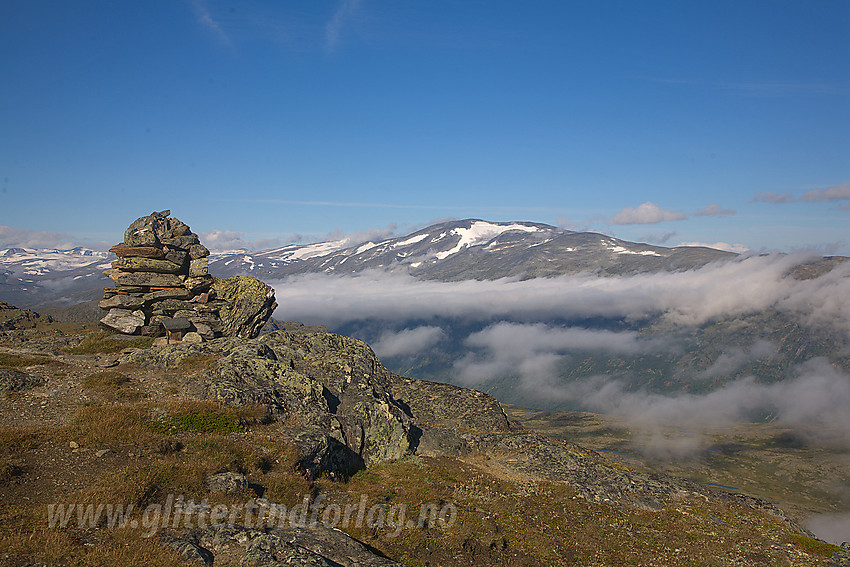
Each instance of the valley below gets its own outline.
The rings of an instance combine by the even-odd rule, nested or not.
[[[635,423],[615,416],[583,412],[549,412],[505,405],[506,413],[523,426],[545,435],[574,442],[594,450],[610,461],[644,472],[670,474],[735,493],[752,495],[772,502],[823,539],[838,544],[847,540],[850,515],[850,450],[841,446],[825,447],[813,446],[790,430],[772,423],[741,423],[697,431],[687,431],[673,425]]]

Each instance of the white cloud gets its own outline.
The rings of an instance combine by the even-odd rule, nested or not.
[[[375,228],[359,231],[349,234],[337,229],[322,236],[318,241],[332,241],[345,240],[347,246],[352,246],[369,241],[375,242],[379,242],[393,237],[397,228],[397,223],[391,223],[385,228]]]
[[[251,243],[243,239],[245,233],[227,230],[213,229],[210,231],[199,235],[200,241],[212,251],[251,250]]]
[[[627,207],[622,210],[611,217],[610,222],[613,224],[625,225],[626,224],[651,224],[670,221],[684,220],[688,217],[683,213],[663,209],[651,202],[646,202],[635,208]]]
[[[587,329],[577,327],[559,328],[540,323],[528,324],[501,322],[489,326],[483,330],[469,336],[464,344],[474,350],[455,364],[453,376],[457,380],[472,385],[485,383],[518,373],[524,384],[532,384],[536,390],[542,383],[554,384],[558,367],[571,353],[580,352],[612,353],[632,355],[642,352],[656,352],[669,350],[670,346],[660,339],[642,339],[638,333],[630,331],[620,332]]]
[[[441,328],[433,326],[422,326],[411,329],[406,329],[399,332],[388,331],[380,335],[378,339],[371,344],[372,348],[379,357],[403,356],[422,352],[434,346],[445,338],[445,333]]]
[[[693,241],[694,242],[683,242],[677,245],[678,246],[707,247],[741,254],[749,251],[750,249],[746,245],[739,243],[734,243],[734,244],[725,242],[705,243]]]
[[[385,356],[438,347],[443,333],[427,320],[438,317],[461,320],[468,324],[483,323],[483,329],[468,336],[463,344],[469,351],[454,363],[452,379],[473,386],[515,376],[525,397],[620,415],[633,422],[644,451],[657,456],[687,456],[703,447],[701,428],[745,420],[760,412],[772,412],[778,422],[819,443],[850,446],[850,422],[846,418],[846,408],[850,406],[850,377],[818,358],[800,366],[785,381],[767,384],[750,377],[739,378],[708,394],[669,395],[633,390],[627,377],[618,380],[609,376],[588,377],[565,385],[559,374],[569,357],[588,352],[627,356],[645,353],[675,353],[682,345],[667,337],[650,339],[636,332],[557,327],[537,322],[551,319],[614,318],[636,321],[658,318],[671,325],[701,325],[714,319],[774,310],[800,322],[832,325],[835,332],[847,333],[850,328],[850,261],[815,279],[797,280],[787,274],[794,266],[817,255],[770,255],[744,256],[684,272],[605,277],[586,274],[526,280],[466,281],[455,282],[421,281],[406,275],[375,271],[354,275],[311,274],[292,277],[275,284],[279,307],[276,317],[332,326],[361,319],[394,323],[417,319],[422,327],[398,333],[386,333],[374,342],[376,352]],[[703,377],[738,375],[745,364],[774,356],[776,346],[760,340],[749,347],[729,350],[714,361]],[[673,436],[658,423],[674,424]],[[683,427],[696,433],[683,435],[675,432]]]
[[[216,252],[239,251],[261,251],[279,247],[284,245],[284,241],[278,237],[274,237],[260,238],[256,240],[250,240],[245,238],[245,233],[227,230],[213,229],[208,232],[199,234],[200,241],[212,251]],[[294,234],[286,240],[286,243],[296,242],[301,239],[300,235]]]
[[[850,512],[844,512],[842,513],[833,513],[821,514],[810,517],[804,522],[805,527],[815,534],[819,538],[836,545],[841,545],[842,543],[850,541]]]
[[[711,367],[702,374],[705,377],[726,376],[731,375],[737,371],[743,366],[751,361],[768,359],[774,356],[778,353],[776,346],[768,341],[762,340],[758,340],[750,348],[733,348],[721,354],[714,362]]]
[[[645,435],[657,437],[659,425],[674,425],[699,429],[746,421],[759,412],[769,412],[775,416],[774,423],[791,428],[811,442],[829,446],[850,447],[850,422],[846,418],[846,409],[850,403],[850,376],[834,368],[824,359],[814,359],[797,366],[794,377],[776,383],[762,383],[751,377],[741,378],[706,394],[689,394],[670,395],[641,391],[629,391],[625,382],[601,376],[552,388],[552,378],[544,376],[538,378],[548,389],[547,396],[559,395],[562,399],[578,400],[590,410],[626,417],[635,427],[642,427]],[[686,445],[694,449],[699,448],[699,435],[685,435]]]
[[[68,249],[80,246],[100,250],[108,249],[112,244],[105,242],[91,242],[80,240],[69,234],[50,231],[35,231],[28,229],[0,225],[0,249],[10,248],[55,249]]]

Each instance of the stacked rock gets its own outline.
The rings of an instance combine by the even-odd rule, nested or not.
[[[133,222],[125,232],[124,241],[109,249],[119,257],[105,274],[117,284],[112,288],[104,288],[105,297],[98,306],[109,311],[100,323],[125,334],[162,335],[165,331],[163,320],[182,318],[188,320],[192,330],[206,340],[221,336],[255,337],[276,307],[273,289],[256,279],[242,276],[221,280],[208,274],[208,250],[186,224],[175,218],[169,218],[169,210],[142,217]]]

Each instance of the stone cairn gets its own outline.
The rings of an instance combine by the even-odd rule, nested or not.
[[[175,218],[169,218],[169,210],[142,217],[133,222],[125,232],[123,241],[110,249],[118,258],[104,274],[117,284],[112,288],[104,288],[104,298],[98,305],[109,312],[100,321],[102,325],[122,333],[158,336],[165,334],[164,321],[184,319],[190,323],[187,333],[196,333],[195,340],[210,339],[222,336],[256,337],[276,307],[273,289],[254,277],[238,276],[223,280],[208,274],[208,250],[186,224]]]

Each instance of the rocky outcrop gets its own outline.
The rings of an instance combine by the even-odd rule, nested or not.
[[[173,318],[186,319],[190,324],[189,332],[195,332],[206,340],[222,336],[256,337],[276,307],[273,288],[254,278],[242,276],[221,280],[208,274],[208,250],[186,224],[176,218],[169,218],[170,211],[165,210],[137,219],[126,229],[123,242],[110,248],[118,257],[105,274],[117,284],[114,288],[104,288],[104,298],[98,306],[108,312],[100,321],[102,325],[121,333],[157,336],[165,333],[162,321]]]
[[[222,338],[202,343],[168,345],[124,354],[122,360],[157,367],[175,367],[184,359],[203,356],[220,356],[191,392],[197,397],[217,400],[230,406],[265,405],[269,414],[287,426],[291,440],[302,453],[301,467],[310,478],[322,472],[343,472],[369,465],[399,458],[412,450],[418,431],[403,408],[390,395],[390,373],[378,361],[371,349],[362,341],[328,333],[293,333],[277,331],[252,340]]]
[[[362,544],[339,530],[318,524],[307,527],[281,527],[259,530],[236,525],[223,525],[194,530],[184,535],[168,534],[161,538],[163,543],[198,565],[227,565],[276,566],[289,565],[327,567],[381,567],[400,566],[401,564],[375,554]]]
[[[48,316],[43,319],[40,314],[26,309],[20,309],[10,304],[0,301],[0,331],[17,330],[34,329],[39,322],[43,321],[48,323],[53,321],[52,317]]]
[[[0,368],[0,393],[13,392],[17,392],[21,391],[44,384],[45,378],[13,370]]]

